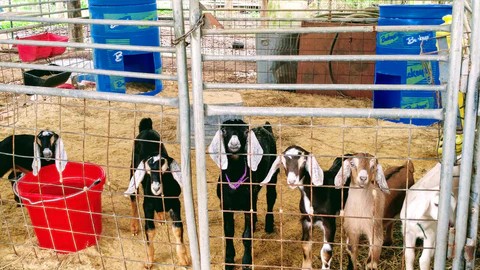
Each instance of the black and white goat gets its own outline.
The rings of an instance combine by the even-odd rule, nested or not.
[[[271,177],[283,164],[287,178],[287,183],[291,189],[297,188],[301,191],[301,196],[299,208],[302,214],[301,220],[302,226],[303,258],[302,269],[312,269],[312,226],[316,225],[321,228],[324,234],[324,243],[320,253],[322,264],[322,269],[330,269],[333,250],[330,243],[333,243],[336,231],[335,215],[338,214],[348,195],[348,189],[335,189],[335,177],[342,166],[342,157],[336,158],[329,170],[323,171],[313,155],[301,147],[295,145],[287,148],[273,163],[269,173],[262,184],[270,183]]]
[[[365,269],[377,269],[379,261],[384,238],[383,233],[383,219],[385,203],[385,197],[389,192],[389,188],[382,167],[375,157],[367,153],[357,153],[343,161],[343,169],[339,171],[335,179],[335,185],[339,188],[345,185],[348,178],[351,179],[349,194],[344,209],[344,220],[343,227],[347,237],[349,260],[348,269],[358,269],[357,263],[358,247],[361,235],[366,235],[370,245],[369,254]]]
[[[252,237],[257,219],[257,206],[258,194],[261,188],[259,184],[266,176],[276,156],[276,145],[272,129],[268,122],[262,127],[257,127],[250,130],[244,121],[237,119],[225,121],[215,135],[208,149],[211,157],[221,170],[217,186],[217,195],[221,202],[221,207],[223,211],[224,227],[224,232],[226,240],[225,269],[233,269],[235,251],[233,243],[234,229],[234,210],[244,211],[245,223],[243,235],[244,253],[242,260],[243,269],[249,269],[252,262]],[[274,219],[272,211],[276,200],[276,188],[274,184],[267,186],[267,211],[265,225],[265,231],[269,233],[274,232]],[[271,183],[276,183],[277,171],[272,176]]]
[[[27,173],[31,171],[36,176],[42,167],[48,165],[55,164],[59,173],[63,172],[67,163],[67,156],[63,142],[59,135],[52,131],[46,130],[41,130],[36,136],[27,134],[10,135],[0,142],[0,177],[3,177],[7,172],[12,171],[8,177],[14,185],[14,179],[18,179],[21,173]],[[18,198],[15,194],[15,200],[19,202]]]
[[[130,184],[124,195],[130,195],[132,211],[132,216],[138,217],[137,196],[139,186],[142,184],[144,196],[143,207],[145,219],[145,231],[148,247],[148,260],[144,267],[150,268],[154,260],[154,248],[153,243],[155,235],[155,221],[166,221],[165,214],[168,212],[172,220],[172,229],[176,242],[176,250],[179,265],[190,265],[191,261],[189,254],[187,253],[183,238],[183,224],[181,218],[181,205],[179,197],[181,192],[182,182],[180,166],[175,160],[168,156],[166,149],[161,141],[160,136],[153,128],[153,124],[151,118],[144,118],[140,121],[139,128],[139,133],[135,140],[134,146]],[[139,228],[139,218],[133,218],[131,224],[132,234],[137,235]]]

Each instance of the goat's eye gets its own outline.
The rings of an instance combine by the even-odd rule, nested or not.
[[[353,160],[351,160],[350,163],[351,167],[354,168],[355,168],[355,164]]]
[[[221,129],[223,135],[226,135],[226,129],[224,128]]]

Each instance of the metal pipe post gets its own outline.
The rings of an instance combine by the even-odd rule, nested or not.
[[[189,244],[192,261],[192,268],[195,270],[200,270],[200,262],[197,233],[195,223],[195,211],[193,199],[191,170],[190,139],[190,110],[188,84],[188,75],[187,66],[186,45],[185,40],[179,39],[176,48],[176,53],[178,85],[179,109],[180,140],[181,144],[181,162],[183,185],[182,189],[183,195],[187,229],[189,240]],[[184,21],[182,0],[173,0],[173,4],[174,28],[175,38],[181,38],[184,34]]]
[[[447,86],[447,102],[445,111],[444,140],[443,150],[440,189],[439,211],[436,238],[434,269],[445,269],[447,251],[449,227],[449,215],[450,201],[452,189],[452,171],[455,160],[455,143],[458,102],[458,86],[460,81],[462,50],[463,30],[464,0],[453,1],[452,15],[451,36],[451,44],[449,56],[449,78]]]
[[[208,216],[208,191],[206,177],[205,142],[204,119],[203,96],[202,58],[201,51],[201,30],[199,28],[191,32],[191,66],[192,84],[193,104],[194,126],[195,133],[196,175],[198,210],[198,220],[199,240],[201,263],[201,270],[210,270],[210,254]],[[198,0],[190,0],[190,28],[198,26],[202,15]]]
[[[454,270],[460,270],[464,269],[464,252],[467,236],[467,228],[469,212],[470,194],[470,190],[472,179],[472,164],[474,156],[470,154],[474,146],[475,132],[478,109],[478,98],[477,85],[480,72],[480,64],[479,60],[480,54],[480,48],[475,41],[480,40],[479,32],[480,28],[480,16],[479,12],[473,12],[472,16],[473,26],[473,30],[471,34],[470,57],[470,71],[468,79],[468,85],[465,108],[465,125],[463,134],[464,138],[463,142],[461,166],[458,196],[456,221],[455,226],[455,249],[453,262],[452,266]],[[474,7],[478,5],[478,1],[473,2]]]

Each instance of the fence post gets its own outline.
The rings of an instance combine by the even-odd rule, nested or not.
[[[197,233],[195,223],[195,217],[192,187],[191,166],[191,158],[190,151],[191,145],[190,136],[191,132],[190,127],[190,110],[188,84],[188,75],[187,66],[186,45],[185,40],[181,38],[185,33],[184,29],[183,0],[175,0],[172,2],[174,25],[175,39],[179,39],[176,45],[176,55],[178,83],[179,111],[179,116],[181,151],[181,162],[183,185],[182,190],[183,194],[189,244],[192,261],[192,268],[195,270],[200,270],[200,263]]]
[[[205,142],[203,95],[202,60],[201,49],[201,29],[198,28],[191,32],[191,75],[193,99],[194,131],[195,137],[196,171],[198,222],[199,242],[201,262],[201,270],[210,270],[210,255],[209,234],[208,211],[208,190],[206,177]],[[199,23],[202,16],[198,0],[190,0],[190,29],[201,23]]]
[[[79,24],[68,24],[69,41],[74,42],[83,43],[83,25]],[[71,1],[67,1],[66,5],[67,7],[68,14],[68,18],[78,18],[82,17],[81,10],[81,1],[79,0],[73,0]]]
[[[461,63],[462,53],[463,27],[464,5],[464,0],[453,1],[451,32],[451,43],[449,62],[449,78],[447,86],[447,103],[444,112],[445,116],[444,133],[444,142],[443,147],[440,192],[439,211],[436,238],[434,269],[445,269],[448,242],[449,222],[449,211],[452,188],[452,178],[453,174],[452,170],[455,159],[455,144],[458,98],[458,87],[460,80]]]

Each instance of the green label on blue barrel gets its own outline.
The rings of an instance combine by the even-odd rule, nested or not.
[[[121,92],[121,93],[125,92],[125,81],[124,77],[118,76],[110,76],[110,91],[113,92]]]
[[[407,49],[407,51],[397,53],[400,54],[404,53],[407,54],[419,54],[427,52],[432,52],[437,50],[436,45],[435,36],[434,32],[382,32],[378,33],[377,40],[377,47],[399,50],[403,49]],[[387,52],[382,54],[388,54]]]
[[[400,39],[400,32],[382,32],[384,33],[379,33],[379,39],[378,41],[380,46],[386,46],[394,44]]]
[[[431,62],[427,61],[422,62],[416,61],[408,61],[407,64],[406,80],[406,84],[433,84],[433,78],[432,67]]]
[[[104,14],[104,19],[121,20],[148,20],[152,21],[156,19],[156,11],[146,11],[148,12],[126,13]],[[131,32],[150,28],[151,26],[137,26],[115,25],[105,25],[105,31],[114,32],[123,32],[127,31]]]
[[[419,97],[411,96],[413,97],[403,96],[401,102],[401,108],[404,109],[432,109],[436,107],[434,107],[435,101],[434,97]]]

